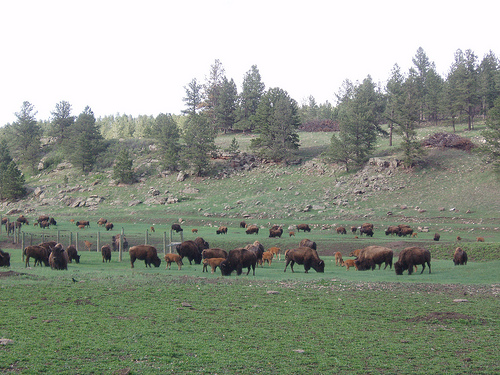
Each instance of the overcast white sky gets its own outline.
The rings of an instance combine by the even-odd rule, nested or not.
[[[435,62],[438,73],[444,75],[452,64],[456,49],[473,50],[480,61],[490,49],[500,57],[497,0],[451,1],[397,1],[381,0],[375,1],[205,0],[123,1],[107,0],[1,0],[0,5],[0,126],[16,120],[15,114],[26,100],[32,103],[38,112],[37,119],[48,120],[57,103],[64,99],[71,104],[76,116],[89,104],[97,117],[116,114],[157,115],[162,112],[178,114],[183,108],[184,87],[195,77],[202,84],[216,58],[222,62],[228,78],[234,78],[240,93],[243,76],[255,63],[267,88],[281,87],[300,103],[311,94],[318,103],[334,102],[335,94],[345,79],[360,81],[370,74],[375,81],[385,84],[391,69],[396,62],[406,73],[418,48],[422,47],[431,61]]]

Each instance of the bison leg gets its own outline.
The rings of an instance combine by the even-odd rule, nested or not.
[[[130,262],[131,260],[131,268],[135,268],[134,267],[135,258],[132,258],[132,256]]]
[[[285,265],[284,272],[286,272],[287,267],[290,262],[290,260],[288,259],[286,259],[286,264]]]
[[[430,261],[427,262],[429,269],[429,275],[431,272],[431,266]]]
[[[410,276],[413,272],[413,270],[414,268],[412,263],[409,263],[408,266],[408,273]],[[424,267],[425,269],[425,264]]]

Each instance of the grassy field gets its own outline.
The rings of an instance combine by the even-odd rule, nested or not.
[[[126,253],[122,262],[117,262],[115,252],[111,263],[104,264],[97,252],[82,252],[81,264],[70,264],[67,271],[53,271],[48,268],[24,268],[20,251],[13,250],[11,270],[0,273],[1,309],[0,337],[12,340],[9,344],[0,346],[0,373],[123,374],[198,373],[209,374],[292,374],[313,373],[412,374],[416,373],[489,374],[500,372],[500,363],[497,353],[500,325],[497,274],[499,261],[471,262],[465,267],[455,267],[448,260],[432,261],[432,273],[396,276],[393,270],[358,272],[335,266],[333,257],[325,257],[325,274],[305,273],[301,266],[296,266],[295,273],[283,272],[284,261],[277,261],[256,270],[256,276],[222,277],[218,274],[203,274],[199,265],[185,265],[182,269],[146,268],[140,263],[132,270]]]

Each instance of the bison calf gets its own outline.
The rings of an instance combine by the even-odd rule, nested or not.
[[[225,262],[226,258],[207,258],[203,259],[203,268],[202,272],[208,272],[207,269],[208,265],[210,265],[212,274],[214,273],[217,267],[220,267],[220,265],[224,260]]]
[[[169,254],[165,254],[164,258],[166,262],[166,269],[171,269],[171,263],[175,263],[174,262],[178,265],[178,270],[181,270],[181,266],[183,265],[182,259],[179,254],[171,253],[167,253]]]
[[[340,252],[336,252],[335,255],[335,260],[336,266],[342,266],[343,264],[343,260],[342,256]]]
[[[345,266],[347,271],[348,271],[350,267],[355,267],[356,270],[358,270],[357,265],[356,267],[355,260],[353,259],[348,259],[343,262],[342,266]]]

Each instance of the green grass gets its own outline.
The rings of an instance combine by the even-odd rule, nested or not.
[[[1,278],[1,307],[0,337],[12,339],[13,343],[0,348],[0,372],[80,374],[103,373],[159,374],[164,373],[248,374],[355,373],[423,373],[494,373],[500,370],[496,347],[499,339],[498,300],[490,284],[499,265],[498,261],[483,263],[470,262],[466,267],[455,267],[448,261],[433,261],[433,273],[396,276],[393,270],[357,272],[334,266],[332,257],[325,257],[327,264],[325,274],[305,273],[300,265],[294,273],[283,273],[283,262],[273,262],[271,267],[258,268],[256,276],[222,277],[216,274],[202,274],[200,266],[185,265],[181,271],[158,268],[147,269],[140,263],[132,270],[127,261],[102,264],[99,254],[83,252],[81,265],[71,264],[68,271],[53,271],[47,268],[24,269],[19,252],[14,251],[12,270],[23,274]],[[452,300],[466,298],[468,302],[457,303]]]

